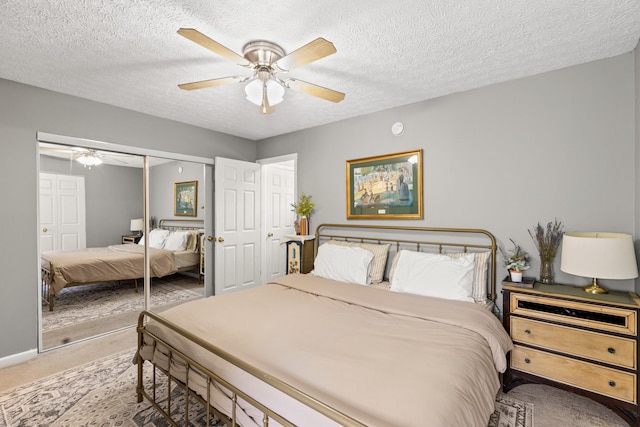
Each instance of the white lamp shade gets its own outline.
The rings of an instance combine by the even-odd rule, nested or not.
[[[254,79],[245,86],[245,92],[249,101],[259,106],[262,104],[263,92],[263,82],[259,79]],[[270,106],[274,106],[283,101],[283,97],[285,90],[283,86],[274,80],[271,79],[266,81],[268,102]]]
[[[142,231],[144,228],[144,221],[141,217],[140,219],[132,219],[130,223],[130,231]]]
[[[563,238],[561,260],[561,270],[567,273],[584,277],[608,279],[631,279],[639,276],[632,237],[628,234],[618,233],[592,232],[578,232],[576,233],[564,233]]]

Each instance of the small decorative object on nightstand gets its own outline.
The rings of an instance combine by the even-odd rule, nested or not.
[[[310,216],[315,206],[315,204],[311,202],[311,196],[306,195],[303,191],[297,203],[292,204],[290,205],[294,208],[291,210],[299,216],[298,223],[300,230],[300,235],[308,235],[310,230],[309,223]]]
[[[523,272],[529,268],[529,261],[528,254],[518,245],[511,239],[509,240],[513,243],[513,248],[509,254],[505,254],[501,247],[500,250],[504,258],[504,264],[509,272],[510,280],[512,282],[521,282],[523,279]]]
[[[611,292],[606,295],[587,294],[580,287],[536,283],[531,289],[525,289],[507,284],[503,285],[504,326],[514,342],[514,347],[509,356],[507,369],[503,376],[503,388],[505,392],[523,383],[537,383],[550,385],[586,396],[609,407],[633,426],[638,426],[640,413],[638,402],[639,389],[637,348],[638,344],[638,315],[640,308],[640,300],[635,293]]]
[[[539,252],[540,258],[540,275],[539,279],[542,284],[553,284],[554,280],[553,265],[558,248],[562,239],[564,226],[561,222],[556,219],[552,222],[548,222],[544,228],[539,222],[533,230],[528,231],[536,246]]]
[[[285,236],[286,252],[286,274],[302,273],[305,274],[310,272],[313,269],[314,243],[315,236],[311,235],[304,236],[302,235],[298,235],[294,236]]]

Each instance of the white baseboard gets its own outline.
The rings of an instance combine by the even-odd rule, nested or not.
[[[4,368],[10,366],[21,363],[36,357],[38,353],[37,349],[33,349],[24,352],[11,355],[0,358],[0,368]]]

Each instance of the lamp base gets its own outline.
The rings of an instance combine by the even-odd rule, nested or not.
[[[593,278],[592,284],[583,288],[584,291],[591,294],[607,294],[608,290],[603,288],[598,285],[597,280],[596,278]]]

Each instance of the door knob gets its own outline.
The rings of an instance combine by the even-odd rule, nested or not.
[[[268,232],[267,237],[273,237],[273,233],[269,233]]]
[[[221,243],[224,242],[224,238],[222,237],[220,237],[216,240],[219,240],[217,241]]]
[[[42,230],[45,234],[48,230],[46,227],[42,229]]]
[[[207,236],[207,240],[209,241],[213,241],[215,239],[211,236]]]

